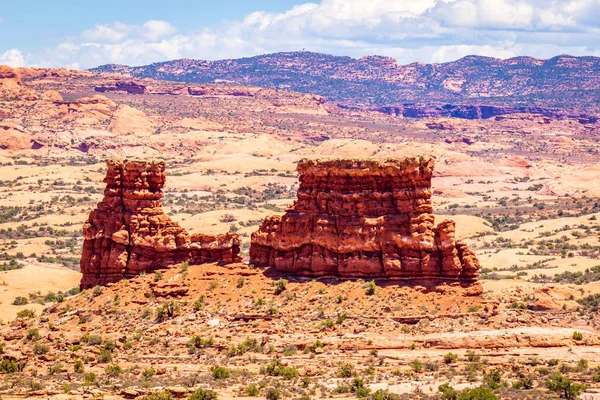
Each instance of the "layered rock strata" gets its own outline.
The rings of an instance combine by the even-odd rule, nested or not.
[[[455,240],[455,223],[450,220],[444,220],[436,226],[431,201],[431,183],[434,161],[431,157],[380,160],[301,160],[297,168],[300,175],[300,185],[295,204],[282,216],[273,216],[265,219],[259,229],[251,237],[250,262],[257,266],[270,266],[279,271],[311,276],[384,277],[422,281],[455,281],[468,284],[476,282],[480,266],[475,254],[462,242]]]
[[[83,227],[84,240],[82,257],[80,263],[82,275],[81,288],[88,288],[133,277],[143,272],[149,272],[185,261],[192,265],[210,262],[232,263],[241,261],[239,236],[235,234],[220,236],[197,234],[190,234],[164,214],[161,201],[163,186],[166,178],[164,161],[133,161],[107,160],[108,171],[105,179],[106,187],[103,200],[90,214]]]

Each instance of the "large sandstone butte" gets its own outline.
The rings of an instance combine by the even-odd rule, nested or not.
[[[480,267],[478,260],[462,241],[455,241],[455,223],[447,219],[435,226],[431,198],[431,183],[434,161],[430,156],[399,159],[378,160],[301,160],[297,168],[300,175],[300,185],[295,204],[282,216],[272,216],[264,220],[259,230],[251,234],[250,263],[259,266],[270,266],[279,271],[311,276],[382,277],[411,280],[415,282],[459,282],[468,286],[476,282]]]
[[[193,265],[209,262],[221,262],[226,264],[243,261],[240,252],[240,237],[235,234],[216,236],[200,234],[189,234],[163,212],[161,200],[163,187],[166,178],[164,161],[135,161],[107,160],[108,171],[105,179],[106,187],[103,200],[90,214],[83,227],[84,239],[83,252],[80,264],[82,273],[81,288],[88,288],[133,277],[143,272],[149,272],[185,261]]]

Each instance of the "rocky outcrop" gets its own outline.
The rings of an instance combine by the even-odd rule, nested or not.
[[[146,86],[142,84],[132,81],[117,81],[111,83],[102,85],[94,87],[94,91],[103,93],[110,92],[124,92],[130,94],[144,94],[148,92]]]
[[[431,156],[377,161],[373,160],[302,160],[298,165],[300,184],[295,204],[282,216],[273,216],[266,219],[251,238],[250,263],[259,266],[270,266],[279,271],[315,276],[367,277],[385,277],[418,281],[453,281],[471,285],[477,280],[480,267],[477,257],[464,243],[455,240],[455,223],[450,220],[444,220],[436,226],[432,212],[431,184],[434,162]]]
[[[417,104],[405,104],[401,105],[386,106],[374,108],[370,110],[398,117],[411,118],[454,118],[476,120],[495,118],[501,121],[505,116],[520,115],[524,115],[544,117],[554,119],[577,119],[581,124],[595,123],[599,121],[597,116],[574,112],[570,113],[562,109],[522,106],[499,106],[477,105],[465,105],[445,104],[441,105],[429,104],[415,105]],[[354,108],[341,105],[342,108]]]
[[[33,148],[32,139],[32,135],[26,132],[23,127],[9,122],[0,122],[0,150],[25,150]]]
[[[124,104],[119,106],[112,116],[109,127],[110,132],[116,135],[121,135],[132,134],[138,136],[149,136],[156,132],[157,128],[155,122],[142,111]]]
[[[82,275],[81,288],[88,288],[133,277],[143,272],[149,272],[185,261],[192,265],[210,262],[232,263],[241,261],[239,236],[234,234],[219,236],[199,234],[189,234],[163,212],[161,200],[163,187],[166,178],[164,161],[130,161],[112,160],[107,162],[106,188],[104,192],[104,198],[90,214],[83,227],[84,240],[82,257],[80,263]]]
[[[22,88],[22,84],[20,75],[14,68],[4,65],[0,65],[0,89],[10,89],[8,90],[18,89]]]

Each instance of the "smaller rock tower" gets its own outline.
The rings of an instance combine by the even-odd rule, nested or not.
[[[164,161],[147,161],[107,160],[108,171],[105,179],[106,187],[103,200],[90,214],[83,227],[84,243],[80,265],[83,276],[80,285],[82,289],[130,278],[144,272],[149,272],[185,261],[193,265],[211,262],[233,263],[243,261],[240,252],[240,238],[236,233],[219,236],[199,234],[190,234],[164,214],[161,201],[162,191],[166,178]]]

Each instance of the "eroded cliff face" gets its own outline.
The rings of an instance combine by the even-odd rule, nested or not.
[[[266,219],[251,238],[250,263],[259,266],[270,266],[279,271],[312,276],[374,277],[404,278],[419,281],[454,281],[469,284],[476,282],[480,267],[477,258],[464,243],[455,241],[455,223],[447,219],[435,226],[431,198],[431,183],[434,161],[430,156],[400,159],[377,160],[301,160],[297,169],[300,175],[300,186],[295,204],[282,216],[273,216]]]
[[[185,261],[192,265],[210,262],[232,263],[241,261],[239,236],[235,234],[220,236],[197,234],[190,234],[164,214],[161,201],[162,191],[166,178],[164,161],[132,161],[110,160],[105,180],[106,186],[102,202],[90,214],[83,227],[84,241],[82,258],[80,263],[82,275],[81,288],[87,288],[133,277],[143,272],[149,272]]]

